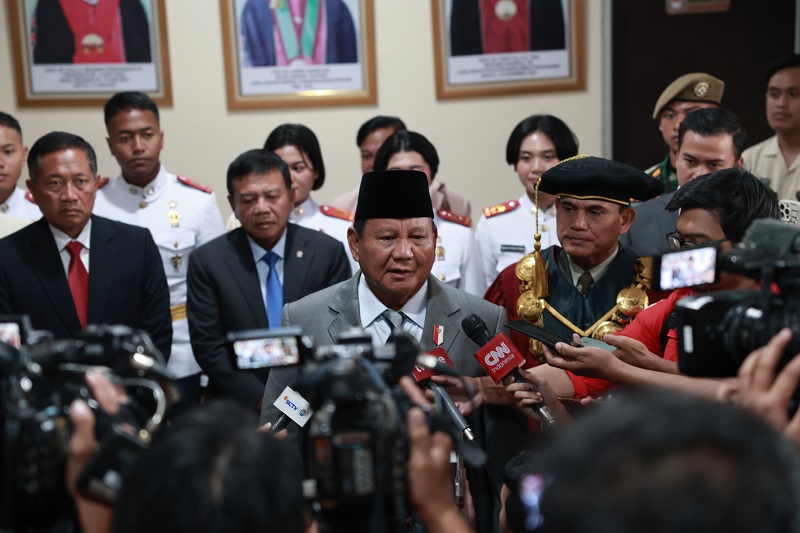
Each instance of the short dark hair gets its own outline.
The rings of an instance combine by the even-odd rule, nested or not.
[[[664,391],[640,391],[608,401],[577,421],[537,462],[536,474],[545,480],[545,486],[539,501],[542,523],[536,532],[587,533],[599,530],[618,533],[647,532],[770,532],[797,531],[800,524],[800,488],[796,453],[789,442],[760,420],[735,406]],[[529,530],[522,525],[515,524],[517,533]]]
[[[740,242],[749,226],[757,219],[771,218],[775,219],[779,218],[779,208],[776,195],[758,178],[740,166],[721,170],[695,178],[677,190],[665,208],[669,211],[697,208],[712,212],[718,220],[726,237],[733,242]]]
[[[374,162],[374,170],[387,170],[389,161],[393,155],[397,153],[414,151],[420,154],[430,168],[431,174],[431,180],[433,180],[438,171],[439,165],[439,159],[437,151],[431,142],[424,136],[416,132],[404,130],[399,130],[394,133],[384,141],[376,154]]]
[[[104,107],[104,120],[107,127],[114,116],[123,111],[131,109],[136,109],[142,111],[151,111],[155,117],[157,122],[160,121],[159,111],[155,102],[147,95],[141,92],[135,91],[127,91],[114,94],[106,103]]]
[[[29,178],[35,182],[41,170],[41,161],[46,155],[71,149],[83,151],[86,155],[89,163],[93,179],[97,174],[97,161],[95,152],[91,145],[81,137],[70,133],[62,132],[51,132],[38,139],[30,149],[27,159],[27,163],[29,172]]]
[[[361,147],[366,137],[375,130],[386,128],[393,129],[395,132],[401,130],[406,130],[407,128],[404,122],[399,117],[378,115],[372,118],[362,124],[357,133],[357,146]]]
[[[774,74],[783,69],[795,67],[800,67],[800,54],[790,54],[782,57],[777,60],[768,67],[766,75],[766,83],[768,83]]]
[[[506,147],[506,162],[515,167],[519,159],[520,148],[524,138],[534,132],[539,131],[547,135],[554,145],[559,161],[578,155],[578,139],[566,124],[560,119],[554,116],[537,114],[527,117],[515,126],[508,140]]]
[[[302,152],[317,174],[317,178],[313,185],[312,190],[318,190],[323,186],[325,178],[325,168],[318,139],[311,129],[301,124],[282,124],[274,129],[269,135],[264,144],[264,149],[270,151],[274,151],[286,145],[290,145],[295,147]]]
[[[726,134],[732,136],[735,159],[739,160],[747,142],[747,135],[738,116],[734,113],[724,108],[703,108],[690,112],[681,123],[679,129],[678,148],[682,146],[683,140],[687,131],[691,131],[702,137],[718,136]]]
[[[227,171],[226,184],[229,197],[233,195],[233,180],[244,178],[252,174],[261,175],[277,170],[281,172],[286,189],[291,191],[291,176],[288,166],[278,155],[273,152],[260,149],[251,149],[239,155],[229,166]]]
[[[22,136],[22,132],[20,124],[16,118],[11,115],[4,112],[0,111],[0,127],[4,127],[15,130],[19,135],[21,139]]]
[[[214,402],[173,419],[172,426],[163,428],[156,434],[150,447],[141,456],[125,477],[115,508],[114,531],[125,532],[157,531],[215,533],[230,531],[267,531],[278,527],[282,531],[297,533],[304,531],[301,483],[290,470],[284,445],[268,435],[255,431],[256,419],[241,407],[230,402]]]

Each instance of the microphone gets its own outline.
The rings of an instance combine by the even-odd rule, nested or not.
[[[305,425],[313,413],[308,402],[297,392],[287,386],[279,396],[272,404],[282,413],[278,420],[272,426],[268,434],[273,434],[278,432],[287,427],[290,421],[293,421],[301,427]]]
[[[754,246],[761,258],[779,260],[800,252],[800,228],[789,221],[770,219],[758,219],[753,221],[744,234],[743,242]]]
[[[459,431],[463,434],[465,440],[470,441],[474,441],[474,435],[468,423],[464,417],[460,412],[445,387],[428,379],[436,373],[434,369],[442,367],[447,369],[447,374],[452,375],[455,366],[443,348],[438,347],[433,350],[429,351],[426,356],[419,356],[417,359],[418,363],[422,358],[427,365],[415,365],[412,370],[412,374],[417,382],[423,382],[427,380],[427,385],[442,401],[445,410],[448,414]]]
[[[474,355],[479,364],[484,368],[489,376],[497,383],[510,374],[517,383],[527,383],[517,367],[526,361],[507,336],[503,332],[492,338],[485,323],[480,317],[473,313],[462,320],[462,330],[477,344],[482,347]],[[544,425],[555,430],[555,420],[543,404],[536,404],[532,406]]]

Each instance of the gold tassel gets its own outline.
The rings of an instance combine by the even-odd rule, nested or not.
[[[520,290],[521,294],[517,301],[517,310],[521,318],[530,322],[535,323],[541,319],[544,308],[544,300],[549,294],[546,265],[541,253],[541,236],[538,217],[539,213],[538,196],[540,180],[535,184],[534,208],[535,218],[534,251],[521,259],[516,266],[516,275],[520,282]]]

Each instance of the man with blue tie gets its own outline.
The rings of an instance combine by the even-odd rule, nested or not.
[[[226,339],[228,332],[280,326],[282,305],[349,278],[351,274],[350,266],[340,242],[325,234],[287,223],[294,204],[289,168],[278,155],[260,150],[250,150],[237,157],[228,168],[227,177],[228,200],[242,226],[198,248],[190,257],[187,280],[188,287],[187,310],[192,347],[197,361],[209,378],[208,396],[234,399],[244,405],[259,409],[269,369],[241,370],[236,368],[234,355]]]

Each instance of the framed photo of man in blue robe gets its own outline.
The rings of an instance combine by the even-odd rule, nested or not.
[[[371,104],[376,102],[373,20],[373,0],[220,0],[222,14],[228,108],[233,109]]]
[[[146,92],[160,105],[171,105],[171,89],[164,0],[9,0],[9,8],[18,100],[19,107],[80,105],[101,105],[115,92],[136,90]]]
[[[585,88],[584,12],[586,0],[434,0],[432,4],[437,96],[438,100],[551,91],[580,90]]]

